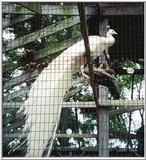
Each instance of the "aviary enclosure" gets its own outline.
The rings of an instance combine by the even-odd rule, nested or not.
[[[99,2],[81,4],[68,2],[51,2],[2,2],[3,49],[3,129],[3,157],[71,157],[144,157],[144,3],[97,3]]]

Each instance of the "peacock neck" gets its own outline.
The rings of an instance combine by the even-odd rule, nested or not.
[[[112,46],[115,42],[115,38],[110,34],[107,33],[107,38],[106,36],[107,40],[108,47]]]

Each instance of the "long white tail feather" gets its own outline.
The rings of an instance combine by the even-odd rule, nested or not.
[[[23,110],[27,117],[24,128],[24,132],[29,128],[27,140],[28,147],[26,157],[41,157],[47,145],[49,140],[50,140],[48,155],[49,157],[51,152],[57,129],[60,118],[61,112],[61,106],[65,92],[70,88],[72,74],[75,70],[79,70],[81,65],[85,64],[87,61],[85,57],[85,49],[83,40],[82,40],[66,50],[59,56],[49,64],[47,68],[45,68],[37,78],[35,82],[32,84],[31,89],[29,93],[28,98],[20,110]],[[112,36],[108,37],[89,36],[89,40],[91,52],[92,59],[94,59],[102,53],[104,49],[108,48],[111,44],[114,44],[114,39]]]
[[[59,111],[60,115],[59,113],[58,118],[56,121],[56,123],[54,129],[53,135],[49,145],[48,150],[47,157],[51,157],[50,156],[53,146],[54,141],[56,137],[56,133],[58,128],[58,126],[60,119],[61,113],[61,109],[62,109],[60,105]]]

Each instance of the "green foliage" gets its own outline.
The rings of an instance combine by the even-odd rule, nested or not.
[[[83,120],[85,121],[82,123],[81,122],[80,129],[81,129],[83,133],[88,133],[86,134],[94,133],[95,128],[96,124],[95,121],[95,117],[93,118],[94,117],[90,114],[86,114],[88,115],[83,115],[83,118],[87,120]]]
[[[109,126],[111,130],[116,131],[126,132],[127,130],[124,118],[123,119],[122,115],[118,115],[116,116],[115,116],[111,118],[110,117],[110,121]]]
[[[117,76],[118,82],[117,82],[119,87],[121,91],[121,97],[126,98],[124,93],[125,89],[124,91],[125,88],[129,90],[130,91],[132,87],[132,83],[133,84],[133,88],[136,89],[137,86],[135,85],[140,83],[144,80],[144,76],[142,75],[136,75],[133,73],[134,74],[120,75]],[[141,67],[141,65],[133,62],[134,61],[126,60],[128,61],[120,62],[120,67],[126,69],[131,68],[136,69],[140,69]]]

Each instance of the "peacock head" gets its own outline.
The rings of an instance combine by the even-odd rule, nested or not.
[[[117,32],[114,31],[116,30],[110,29],[110,26],[107,26],[108,30],[107,35],[107,37],[113,35],[117,35]]]

